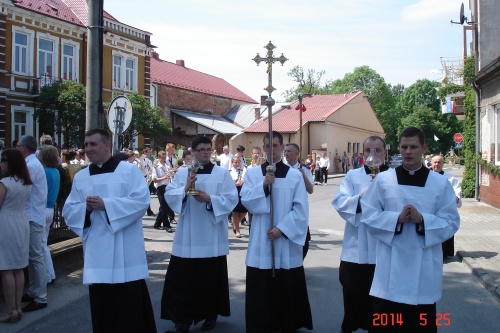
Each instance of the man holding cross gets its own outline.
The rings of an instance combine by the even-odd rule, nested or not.
[[[293,332],[302,327],[313,329],[312,320],[303,265],[303,247],[307,232],[308,202],[306,189],[302,175],[299,171],[284,164],[281,160],[281,155],[284,148],[282,134],[272,131],[272,142],[269,133],[264,134],[263,147],[269,161],[260,166],[248,169],[240,195],[242,203],[253,216],[246,262],[247,267],[246,290],[246,332]],[[275,171],[267,170],[270,160],[275,164]]]

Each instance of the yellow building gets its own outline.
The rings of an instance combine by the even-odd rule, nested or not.
[[[42,86],[61,80],[74,80],[86,85],[87,60],[86,56],[88,16],[87,0],[53,0],[49,1],[35,0],[7,1],[0,0],[0,139],[5,141],[8,148],[13,140],[27,133],[38,138],[42,132],[56,136],[56,142],[62,142],[62,138],[51,128],[41,128],[33,118],[37,98]],[[151,33],[123,24],[106,12],[104,13],[103,58],[103,102],[109,101],[114,93],[121,95],[135,91],[144,96],[150,96],[149,55],[152,48],[150,41]],[[75,128],[75,131],[84,130]]]

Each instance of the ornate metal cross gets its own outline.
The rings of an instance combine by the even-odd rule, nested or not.
[[[283,67],[284,61],[285,63],[288,59],[282,54],[279,58],[274,57],[273,54],[273,50],[277,47],[273,45],[271,41],[269,41],[269,42],[264,48],[268,50],[267,53],[267,57],[263,58],[257,53],[256,57],[251,60],[253,60],[259,65],[262,61],[266,62],[268,66],[267,72],[268,74],[268,86],[263,90],[266,90],[270,97],[274,90],[276,90],[272,85],[272,66],[274,62],[279,61]]]

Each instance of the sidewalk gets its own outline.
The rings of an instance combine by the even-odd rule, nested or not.
[[[465,265],[469,267],[473,275],[477,277],[483,286],[495,296],[500,303],[500,291],[499,287],[500,277],[500,210],[481,202],[478,202],[474,199],[463,199],[463,204],[459,211],[461,219],[461,223],[460,228],[455,236],[455,250],[458,257]]]

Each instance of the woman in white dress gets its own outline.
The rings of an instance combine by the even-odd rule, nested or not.
[[[0,323],[14,323],[20,320],[22,315],[21,306],[24,284],[24,277],[23,268],[28,266],[29,252],[29,222],[24,210],[26,203],[31,191],[32,182],[24,159],[20,151],[16,149],[7,149],[1,153],[0,165],[4,178],[0,180],[0,272],[2,279],[2,285],[8,313],[0,319]]]

